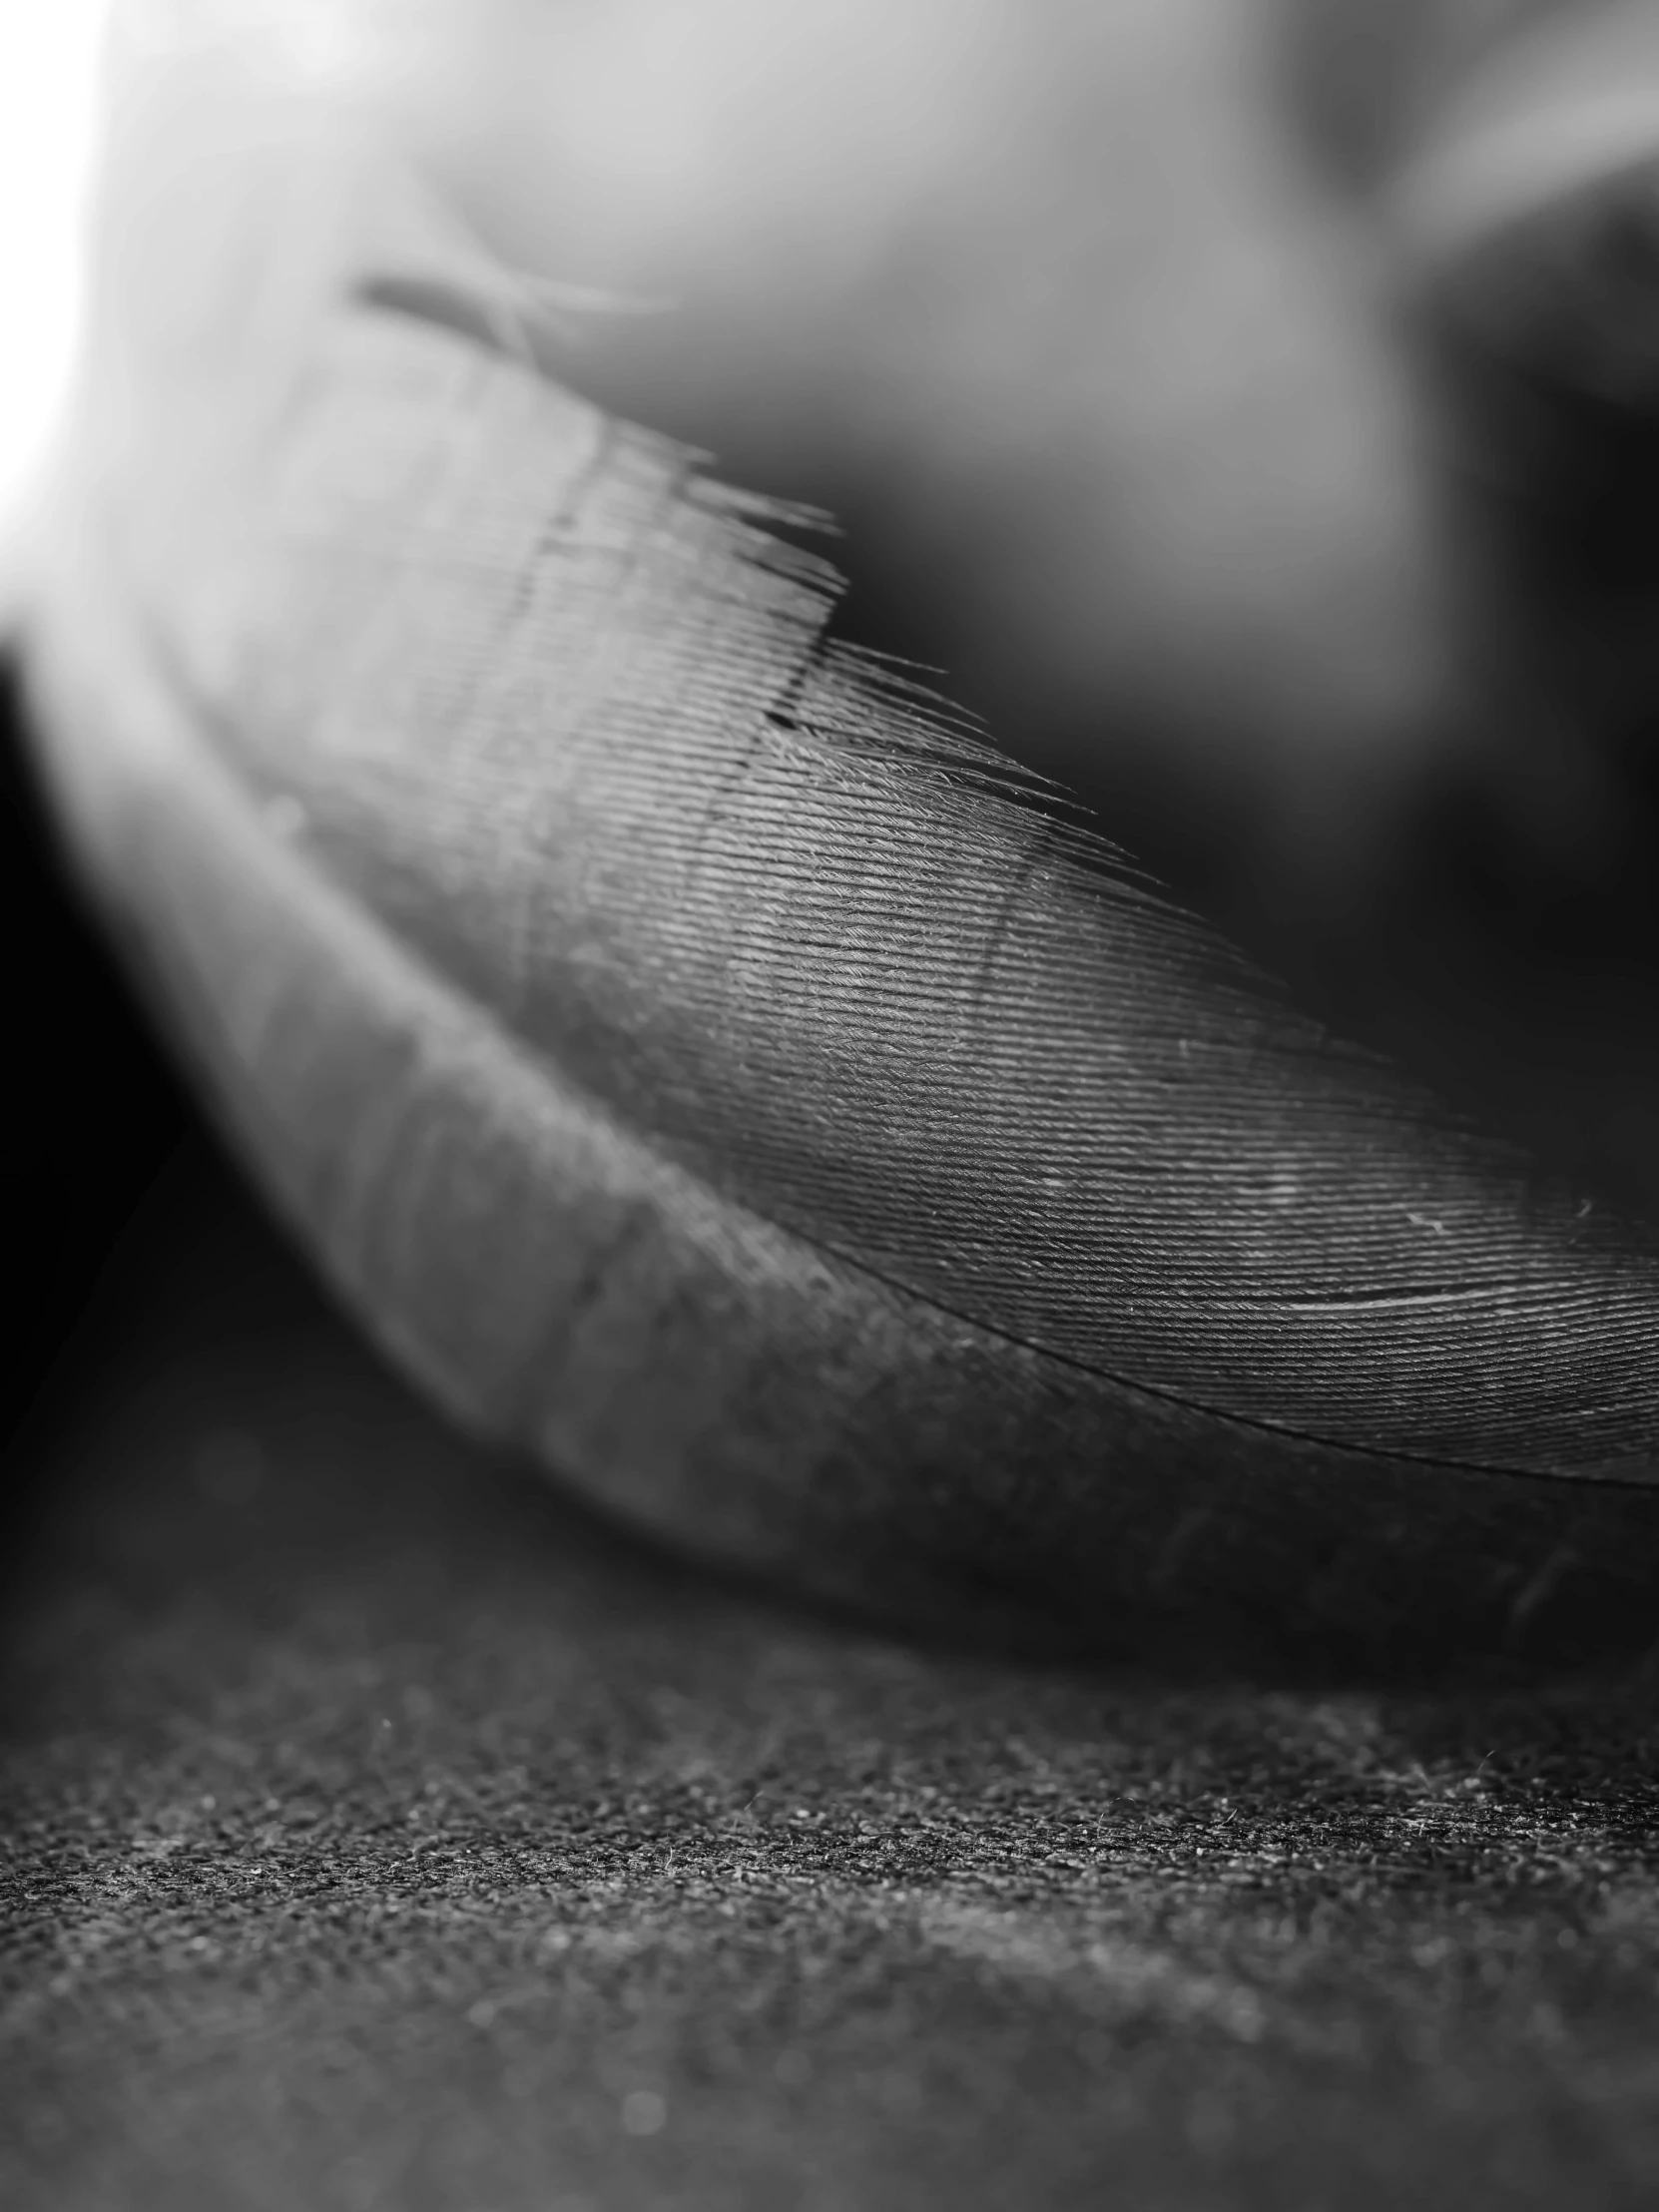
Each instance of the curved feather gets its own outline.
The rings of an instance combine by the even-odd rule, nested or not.
[[[1595,1574],[1600,1636],[1643,1623],[1659,1518],[1659,1252],[1299,1015],[1262,975],[892,673],[825,641],[834,578],[676,446],[600,414],[514,347],[499,295],[403,181],[280,118],[264,141],[237,124],[194,261],[163,194],[124,236],[27,641],[48,764],[71,834],[255,1167],[380,1342],[459,1416],[680,1540],[868,1601],[930,1609],[995,1593],[1094,1638],[1383,1636],[1408,1617],[1423,1649],[1488,1634],[1575,1571]],[[233,287],[211,264],[267,241]],[[165,260],[171,304],[142,295]]]

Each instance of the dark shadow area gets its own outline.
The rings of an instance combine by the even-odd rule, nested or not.
[[[0,1443],[9,1471],[19,1464],[20,1429],[91,1300],[113,1248],[144,1194],[176,1151],[204,1142],[197,1116],[73,882],[49,823],[24,737],[22,689],[15,668],[0,664],[0,883],[4,889],[8,987],[4,1219],[13,1301],[0,1385]]]

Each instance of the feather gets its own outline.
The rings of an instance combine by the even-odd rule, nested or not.
[[[834,571],[677,445],[602,413],[501,333],[499,280],[476,271],[409,182],[307,134],[239,121],[177,169],[182,190],[220,210],[193,264],[164,192],[130,218],[116,287],[130,301],[160,263],[189,313],[106,312],[24,635],[43,762],[84,875],[252,1168],[353,1311],[411,1379],[470,1427],[687,1548],[908,1618],[1019,1618],[1092,1648],[1323,1645],[1434,1655],[1519,1632],[1548,1647],[1560,1591],[1586,1649],[1647,1643],[1659,1532],[1659,1250],[1296,1011],[1273,983],[903,675],[827,640]],[[1516,1607],[1548,1564],[1550,1603]]]

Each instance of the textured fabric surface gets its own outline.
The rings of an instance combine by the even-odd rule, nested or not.
[[[152,1209],[90,1347],[25,1444],[37,1504],[6,1595],[4,2055],[0,2059],[0,2197],[10,2206],[592,2212],[613,2207],[1646,2205],[1659,2185],[1659,2069],[1654,2058],[1659,1693],[1642,1682],[1527,1697],[1090,1678],[876,1639],[843,1621],[796,1616],[640,1552],[454,1440],[373,1367],[223,1183],[174,1185]]]

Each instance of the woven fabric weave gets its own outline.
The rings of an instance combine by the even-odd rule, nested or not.
[[[497,2212],[1030,2207],[1639,2206],[1659,2181],[1650,2029],[1659,1923],[1653,1852],[1659,1713],[1651,1689],[1444,1697],[1076,1676],[886,1642],[685,1573],[572,1514],[538,1484],[490,1470],[377,1371],[221,1182],[193,1210],[173,1191],[35,1454],[44,1512],[7,1601],[0,2196],[18,2212],[329,2212],[362,2206]]]

